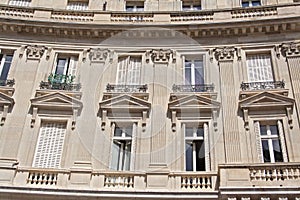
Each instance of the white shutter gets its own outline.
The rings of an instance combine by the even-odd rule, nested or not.
[[[9,3],[9,5],[18,6],[24,6],[25,7],[30,6],[31,0],[10,0]]]
[[[248,77],[248,81],[251,82],[263,82],[272,81],[274,80],[273,75],[272,67],[271,63],[271,59],[270,55],[266,55],[262,54],[263,55],[255,55],[247,56],[247,63]]]
[[[87,10],[88,8],[88,4],[85,2],[72,2],[68,3],[68,4],[66,9],[69,10],[79,10],[77,11],[82,10]]]
[[[120,159],[120,144],[117,143],[117,141],[113,141],[112,144],[111,156],[110,169],[117,170],[118,170],[119,161]]]
[[[123,85],[126,84],[126,80],[127,68],[129,61],[129,57],[125,57],[127,58],[120,58],[118,64],[117,81],[116,80],[117,84]]]
[[[5,63],[5,57],[7,57],[3,54],[0,54],[0,75],[3,69],[3,67]]]
[[[34,159],[33,163],[33,167],[46,168],[59,168],[63,149],[64,140],[66,132],[66,124],[64,123],[59,123],[50,122],[46,123],[43,123],[40,129],[40,131],[37,143]]]
[[[140,77],[141,63],[141,59],[136,57],[134,57],[129,59],[127,78],[127,84],[130,85],[138,85],[140,82]]]
[[[77,64],[78,60],[77,57],[73,56],[71,56],[69,60],[70,63],[69,64],[68,74],[66,75],[69,75],[76,76]]]
[[[256,148],[258,157],[258,161],[260,162],[264,162],[263,154],[262,145],[261,139],[260,128],[260,124],[257,120],[255,123],[254,121],[254,130],[256,138]]]

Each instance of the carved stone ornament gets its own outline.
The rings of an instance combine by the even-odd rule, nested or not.
[[[222,47],[224,48],[219,48],[215,49],[215,57],[219,62],[222,61],[232,61],[234,58],[235,48],[233,47]]]
[[[288,57],[291,56],[300,56],[300,43],[296,43],[293,42],[289,43],[283,43],[281,46],[281,51],[283,55]]]
[[[98,48],[99,49],[91,49],[89,55],[90,61],[93,62],[98,62],[103,63],[105,62],[108,57],[110,62],[112,61],[112,52],[110,50],[106,49],[102,49]]]
[[[27,59],[34,59],[39,60],[43,55],[46,49],[44,46],[32,45],[33,46],[28,46],[26,47],[26,51]]]
[[[165,64],[169,63],[170,59],[172,59],[172,62],[176,62],[176,55],[175,51],[173,51],[169,49],[165,50],[166,49],[161,49],[155,50],[156,49],[149,51],[146,52],[146,62],[149,63],[150,59],[151,59],[153,63],[158,64]]]

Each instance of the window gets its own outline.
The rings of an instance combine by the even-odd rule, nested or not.
[[[249,7],[260,6],[261,5],[261,1],[259,0],[242,0],[242,7]]]
[[[118,65],[117,80],[117,84],[124,85],[136,85],[140,84],[141,74],[141,57],[133,56],[129,56],[125,57],[119,58]]]
[[[55,82],[61,83],[67,81],[73,82],[71,81],[75,78],[77,65],[78,57],[74,56],[69,56],[61,55],[59,54],[56,59],[55,64],[55,66],[53,70],[53,74],[55,74]]]
[[[188,85],[203,85],[204,83],[204,73],[203,60],[197,59],[185,59],[184,66],[184,72],[185,84]]]
[[[10,0],[9,3],[9,5],[16,6],[21,6],[26,7],[30,6],[31,0]]]
[[[66,124],[64,123],[46,122],[47,123],[42,123],[39,133],[38,141],[37,144],[33,163],[33,167],[46,168],[59,168],[60,166],[61,159],[63,148],[64,140],[66,132]]]
[[[251,82],[263,82],[274,81],[272,66],[271,61],[271,56],[267,54],[260,54],[258,55],[247,55],[247,65],[248,81]]]
[[[0,81],[4,81],[7,80],[8,75],[11,65],[13,57],[13,54],[11,53],[7,53],[3,52],[5,53],[0,54],[0,73],[1,71],[0,77]]]
[[[114,123],[113,128],[114,130],[112,142],[111,166],[111,169],[122,171],[127,171],[131,170],[132,161],[133,143],[134,133],[136,128],[136,124],[130,125],[116,126]]]
[[[203,9],[201,7],[201,0],[185,0],[183,1],[182,2],[182,10],[199,10]]]
[[[209,166],[209,159],[208,138],[208,133],[207,124],[205,123],[201,126],[196,126],[184,125],[185,145],[185,170],[188,171],[208,171],[210,167]]]
[[[281,121],[277,121],[277,125],[276,122],[256,122],[256,124],[258,131],[257,135],[258,135],[260,142],[261,147],[261,151],[260,153],[262,157],[261,160],[264,162],[272,162],[270,163],[287,161],[286,151],[285,147],[283,130],[282,123]]]
[[[135,12],[144,11],[144,1],[126,1],[126,3],[125,10],[129,12]]]
[[[67,8],[67,10],[78,10],[76,11],[83,10],[88,10],[88,2],[82,1],[84,2],[80,1],[68,1]]]

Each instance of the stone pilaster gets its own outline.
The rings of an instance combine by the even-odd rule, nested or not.
[[[226,47],[220,48],[215,50],[215,56],[219,63],[220,76],[221,88],[220,86],[221,92],[221,97],[222,105],[224,133],[225,146],[226,162],[229,163],[236,163],[241,162],[241,155],[240,140],[238,123],[236,114],[238,109],[237,104],[238,98],[236,95],[235,89],[236,87],[234,79],[233,61],[234,59],[235,49],[232,47]]]
[[[284,56],[286,56],[287,63],[289,70],[291,79],[292,87],[293,94],[295,99],[296,108],[298,120],[299,123],[300,117],[300,43],[285,43],[281,45],[281,51]]]

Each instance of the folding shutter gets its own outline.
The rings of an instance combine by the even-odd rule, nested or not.
[[[141,59],[137,57],[131,57],[129,60],[127,72],[127,81],[126,81],[128,85],[136,85],[140,84],[140,79],[141,63]]]
[[[117,77],[117,84],[123,85],[127,83],[126,82],[127,69],[129,61],[129,57],[125,57],[127,58],[119,58],[118,64]]]
[[[37,144],[33,163],[33,167],[44,168],[59,168],[63,149],[64,140],[66,132],[66,124],[62,123],[53,123],[47,122],[49,123],[44,123],[40,129],[40,131]]]
[[[258,82],[273,81],[273,74],[270,55],[250,55],[252,56],[247,56],[247,63],[248,77],[248,81],[251,82]]]
[[[77,57],[73,56],[71,56],[69,60],[69,66],[67,75],[76,76],[77,65],[78,61]]]

